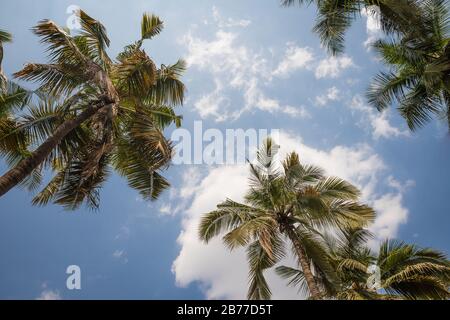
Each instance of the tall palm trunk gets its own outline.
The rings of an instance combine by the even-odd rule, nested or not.
[[[296,233],[293,228],[293,227],[289,226],[284,230],[286,230],[289,238],[293,244],[302,270],[308,287],[311,294],[311,298],[314,300],[320,299],[321,295],[320,291],[318,287],[311,269],[310,264],[308,260],[305,252],[300,242]]]
[[[57,128],[53,134],[34,151],[32,153],[29,157],[23,160],[17,165],[1,177],[0,178],[0,197],[2,196],[26,178],[35,169],[44,161],[51,152],[61,141],[67,134],[98,112],[109,108],[115,103],[106,97],[102,99],[99,103],[90,106],[76,117],[66,121]]]

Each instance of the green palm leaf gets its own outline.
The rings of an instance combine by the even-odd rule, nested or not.
[[[160,18],[154,15],[153,15],[146,13],[143,16],[141,24],[141,38],[144,39],[150,39],[159,34],[162,30],[164,25]]]

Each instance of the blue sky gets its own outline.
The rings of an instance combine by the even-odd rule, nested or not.
[[[20,69],[25,62],[45,62],[44,48],[29,30],[40,19],[49,18],[64,26],[68,17],[66,10],[70,4],[78,5],[106,26],[111,40],[110,54],[114,56],[126,45],[139,37],[140,21],[143,12],[154,12],[164,20],[165,28],[161,35],[145,44],[146,52],[159,64],[171,64],[181,57],[188,61],[189,67],[184,80],[188,88],[187,103],[178,110],[184,117],[183,127],[191,131],[195,120],[201,120],[204,128],[216,128],[222,131],[231,128],[281,129],[280,142],[283,152],[295,149],[304,161],[320,165],[330,173],[351,180],[363,190],[364,199],[378,210],[378,217],[373,227],[378,239],[390,236],[449,252],[449,206],[448,202],[450,142],[444,126],[437,121],[411,135],[394,109],[384,114],[377,113],[366,104],[363,94],[371,79],[382,66],[365,44],[368,38],[378,36],[372,21],[361,18],[348,33],[345,55],[335,59],[328,57],[311,31],[314,21],[314,8],[281,8],[276,0],[214,1],[201,0],[183,1],[46,1],[33,2],[22,0],[1,4],[0,27],[14,33],[14,42],[5,47],[4,69],[8,75]],[[70,213],[55,205],[39,208],[30,206],[31,195],[17,188],[0,199],[0,298],[34,299],[39,297],[96,299],[169,299],[244,298],[247,271],[242,251],[231,254],[217,241],[206,247],[196,240],[196,228],[199,215],[214,208],[214,204],[230,196],[239,201],[246,188],[246,166],[177,165],[166,173],[173,186],[156,202],[145,204],[120,176],[113,175],[103,187],[100,210],[95,213],[83,208]],[[79,264],[82,274],[82,289],[70,291],[65,286],[67,265]],[[275,298],[300,297],[274,276],[269,274]],[[7,167],[1,162],[0,169],[3,173]]]

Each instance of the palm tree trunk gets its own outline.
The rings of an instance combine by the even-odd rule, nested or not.
[[[32,153],[29,157],[23,160],[0,178],[0,197],[7,193],[11,189],[21,182],[25,178],[44,161],[51,152],[61,141],[66,135],[85,121],[104,108],[109,108],[113,103],[110,99],[104,98],[98,103],[90,106],[76,117],[66,121],[57,128],[53,134],[34,151]]]
[[[296,251],[297,256],[305,278],[307,284],[313,300],[317,300],[320,299],[321,295],[320,291],[318,287],[313,274],[311,270],[310,265],[305,252],[300,242],[296,233],[290,225],[286,230],[289,238],[292,242]]]

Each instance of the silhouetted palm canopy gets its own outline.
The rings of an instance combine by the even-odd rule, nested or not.
[[[325,242],[321,239],[319,230],[326,228],[344,228],[365,226],[374,219],[374,211],[369,207],[358,202],[359,192],[353,185],[337,177],[326,177],[320,168],[302,164],[296,152],[289,154],[281,165],[277,160],[277,146],[269,138],[258,152],[256,164],[250,164],[250,188],[245,197],[245,203],[239,203],[229,199],[218,205],[216,210],[203,215],[199,231],[200,238],[206,242],[225,231],[223,241],[231,249],[246,246],[250,272],[249,299],[268,299],[272,294],[264,276],[264,271],[274,266],[285,256],[288,242],[292,245],[291,253],[297,258],[304,275],[312,299],[319,299],[324,295],[314,277],[315,270],[320,270],[322,276],[332,283],[340,280],[327,259]]]
[[[164,128],[173,123],[180,125],[181,117],[175,114],[174,107],[183,103],[185,88],[180,78],[185,69],[185,63],[181,60],[174,64],[157,67],[142,47],[143,41],[159,34],[163,28],[163,22],[154,15],[144,14],[142,21],[141,38],[125,48],[113,61],[106,52],[110,41],[102,24],[80,10],[81,30],[74,35],[49,20],[42,20],[33,30],[48,47],[49,64],[28,64],[14,76],[20,79],[39,82],[39,99],[34,99],[24,107],[23,99],[6,104],[7,99],[13,99],[15,90],[24,90],[10,83],[11,91],[2,96],[0,107],[2,114],[0,125],[0,151],[14,168],[8,174],[16,174],[18,166],[24,173],[32,169],[33,182],[31,187],[36,188],[40,183],[43,170],[50,169],[54,174],[52,179],[34,198],[33,203],[43,205],[51,201],[72,209],[84,202],[90,207],[97,208],[99,204],[99,190],[113,168],[127,179],[130,186],[139,191],[145,199],[154,199],[170,184],[160,173],[169,165],[172,154],[172,144],[163,134]],[[74,126],[73,130],[60,131],[69,124]],[[36,159],[31,165],[26,161],[31,158]],[[44,147],[45,157],[38,156]],[[61,139],[55,142],[54,135]]]
[[[450,295],[448,291],[450,276],[450,264],[445,255],[438,251],[427,248],[420,248],[415,245],[408,244],[395,240],[387,240],[382,242],[377,253],[373,253],[367,246],[367,241],[371,235],[367,230],[360,229],[346,230],[340,238],[327,238],[327,245],[330,262],[334,267],[340,280],[337,287],[324,282],[322,278],[317,278],[317,282],[321,283],[328,297],[346,300],[356,300],[379,299],[383,300],[402,299],[448,299]],[[289,280],[288,284],[304,289],[306,285],[303,272],[295,268],[282,266],[277,268],[277,273],[284,278]],[[377,280],[375,274],[368,272],[370,266],[377,266],[380,272]]]

